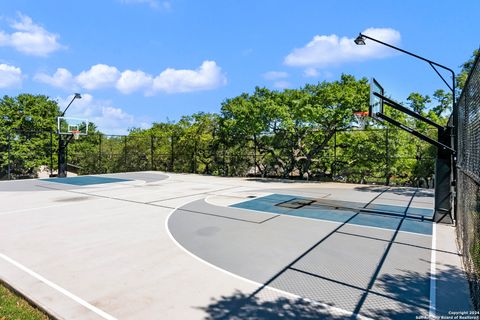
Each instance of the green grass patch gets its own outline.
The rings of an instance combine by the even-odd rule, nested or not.
[[[50,319],[48,316],[39,310],[31,306],[28,302],[17,295],[9,289],[0,283],[0,320],[8,320],[12,319],[19,320],[38,320],[36,319],[45,320]]]

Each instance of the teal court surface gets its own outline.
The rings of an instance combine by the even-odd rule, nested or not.
[[[57,179],[42,179],[0,182],[0,280],[58,319],[364,319],[401,319],[432,318],[470,309],[468,287],[456,248],[454,226],[432,223],[433,194],[431,190],[407,188],[329,183],[309,183],[241,178],[227,178],[154,172],[138,172]]]

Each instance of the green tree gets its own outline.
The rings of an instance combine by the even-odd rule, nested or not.
[[[59,109],[57,103],[46,96],[42,95],[21,94],[15,97],[4,96],[0,101],[0,178],[5,178],[7,174],[8,163],[10,166],[11,178],[28,177],[36,177],[39,169],[41,165],[49,165],[50,161],[50,152],[53,148],[53,142],[51,145],[50,135],[56,128],[56,118],[59,113]]]
[[[432,109],[432,110],[438,118],[440,118],[446,113],[451,113],[452,109],[452,96],[451,92],[446,93],[444,90],[440,89],[434,92],[433,97],[436,102],[436,104]]]
[[[468,76],[474,65],[474,63],[477,57],[480,53],[479,49],[475,49],[473,52],[471,57],[465,62],[461,65],[461,69],[460,73],[456,76],[457,87],[458,91],[457,96],[459,96],[465,85]]]

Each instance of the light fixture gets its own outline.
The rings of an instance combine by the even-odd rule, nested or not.
[[[363,45],[367,44],[365,42],[365,37],[364,39],[363,35],[360,34],[355,40],[354,39],[355,44],[359,45]]]

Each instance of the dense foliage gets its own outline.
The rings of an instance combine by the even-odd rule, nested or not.
[[[362,183],[386,183],[428,185],[434,173],[435,148],[395,128],[373,122],[368,123],[364,131],[355,130],[357,126],[353,112],[368,110],[369,88],[366,78],[358,80],[349,75],[343,75],[338,81],[324,82],[313,85],[309,84],[302,88],[277,91],[257,87],[252,93],[245,93],[224,101],[218,114],[200,113],[182,117],[179,121],[154,123],[150,129],[133,129],[128,136],[109,136],[96,133],[71,144],[69,148],[69,161],[78,165],[80,173],[96,173],[143,170],[158,170],[234,176],[251,176],[314,179],[332,179],[342,181]],[[410,107],[437,122],[446,124],[448,109],[448,95],[441,91],[434,93],[433,106],[430,97],[414,93],[406,100]],[[390,110],[390,116],[435,138],[434,130],[397,112]]]
[[[182,117],[179,121],[154,123],[150,129],[132,129],[128,136],[109,136],[99,133],[92,123],[88,136],[71,142],[68,149],[69,168],[82,174],[145,170],[158,170],[234,176],[254,176],[311,179],[331,179],[350,182],[365,183],[428,184],[433,175],[434,169],[435,148],[395,128],[370,121],[364,130],[355,130],[358,125],[352,113],[367,110],[369,101],[369,85],[366,79],[357,79],[349,75],[343,75],[337,81],[308,84],[301,88],[276,91],[258,87],[251,93],[245,93],[224,101],[218,114],[200,113]],[[56,168],[56,134],[50,146],[50,132],[55,133],[55,119],[59,112],[57,103],[44,96],[21,95],[15,98],[5,97],[0,101],[0,111],[3,116],[0,137],[2,176],[6,177],[7,149],[10,148],[10,166],[12,177],[35,176],[41,165]],[[432,98],[413,92],[406,101],[407,106],[439,123],[446,124],[451,101],[451,95],[439,89]],[[435,138],[435,131],[424,124],[408,118],[403,114],[389,109],[390,116]]]
[[[49,163],[51,151],[56,147],[51,140],[50,132],[56,128],[56,117],[59,113],[57,103],[42,95],[21,94],[16,97],[12,97],[4,96],[0,101],[0,178],[5,177],[9,169],[13,177],[29,177],[36,174],[40,166]]]

